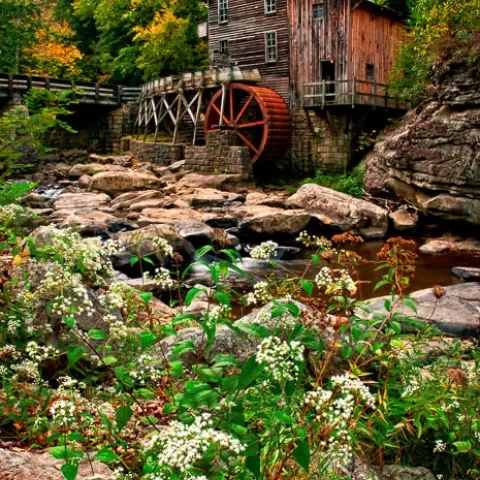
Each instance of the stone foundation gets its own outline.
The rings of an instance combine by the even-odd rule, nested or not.
[[[230,130],[218,130],[220,131],[210,132],[207,139],[206,146],[189,146],[185,148],[185,152],[186,168],[195,172],[209,174],[241,174],[245,179],[249,179],[253,178],[253,172],[250,160],[250,153],[248,147],[240,146],[238,138],[235,132]]]
[[[130,145],[130,150],[136,159],[143,162],[151,162],[160,165],[168,165],[184,158],[186,148],[184,144],[175,144],[161,143],[145,142],[131,138],[129,143]]]
[[[349,166],[351,147],[351,136],[350,115],[333,115],[328,112],[316,112],[311,110],[291,109],[292,125],[291,164],[294,173],[303,176],[307,175],[312,176],[318,170],[334,173],[344,173]]]

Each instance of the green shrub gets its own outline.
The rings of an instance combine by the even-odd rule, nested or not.
[[[326,174],[318,170],[314,178],[308,178],[301,182],[304,184],[313,183],[344,193],[357,197],[363,197],[365,194],[363,188],[365,173],[365,169],[362,167],[355,167],[350,174]]]
[[[17,182],[1,185],[0,186],[0,206],[2,206],[17,202],[28,193],[35,188],[36,184],[35,182],[29,182]]]

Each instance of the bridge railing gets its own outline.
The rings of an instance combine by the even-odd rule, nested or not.
[[[56,92],[64,92],[75,88],[75,99],[82,103],[101,104],[110,105],[124,103],[136,100],[141,92],[141,87],[126,87],[118,85],[112,85],[100,83],[80,82],[69,80],[30,75],[15,75],[0,73],[0,97],[11,97],[15,94],[24,94],[31,89],[46,89]]]
[[[388,85],[371,81],[357,79],[354,78],[345,80],[314,82],[303,84],[302,106],[306,108],[314,108],[319,107],[324,108],[328,106],[348,106],[363,105],[375,107],[402,109],[409,109],[408,103],[402,101],[397,97],[391,95],[388,90]]]

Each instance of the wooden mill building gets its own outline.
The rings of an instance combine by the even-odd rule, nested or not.
[[[380,128],[385,119],[402,108],[388,93],[387,84],[393,71],[395,58],[404,39],[404,24],[399,13],[367,0],[209,0],[208,31],[210,62],[212,66],[235,66],[241,69],[258,69],[261,77],[260,85],[271,89],[280,95],[290,110],[291,136],[289,153],[283,161],[288,162],[297,174],[312,174],[317,170],[344,171],[353,158],[357,136]]]

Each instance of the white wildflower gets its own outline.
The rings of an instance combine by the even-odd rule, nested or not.
[[[251,258],[259,260],[259,259],[268,260],[275,255],[277,247],[278,249],[278,244],[274,242],[269,240],[270,241],[263,242],[258,246],[254,247],[250,252]]]
[[[162,267],[154,269],[156,270],[153,276],[147,272],[145,273],[144,277],[152,280],[164,290],[171,289],[174,285],[174,283],[170,276],[170,272],[166,269]]]
[[[156,247],[157,252],[162,254],[166,256],[172,256],[173,254],[173,248],[164,237],[156,237],[153,241]]]
[[[435,441],[435,446],[433,450],[433,453],[441,453],[446,451],[447,447],[446,443],[442,440],[440,439]]]
[[[66,423],[74,421],[76,417],[77,410],[75,405],[73,401],[63,399],[59,399],[54,402],[50,408],[50,414],[54,420],[60,423]]]

